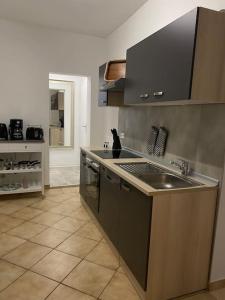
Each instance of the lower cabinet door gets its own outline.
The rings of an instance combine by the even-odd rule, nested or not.
[[[119,200],[119,240],[118,247],[120,254],[137,280],[144,290],[146,290],[149,249],[150,237],[151,212],[152,208],[152,198],[142,193],[131,185],[121,179],[121,188]]]
[[[119,205],[118,200],[119,202],[120,188],[120,178],[109,170],[102,166],[100,176],[100,192],[99,215],[99,221],[101,224],[107,235],[112,242],[116,248],[118,248],[119,228],[118,229],[119,223]]]

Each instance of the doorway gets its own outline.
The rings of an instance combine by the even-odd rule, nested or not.
[[[49,153],[50,187],[73,186],[79,185],[80,181],[79,175],[80,173],[80,146],[89,146],[90,142],[90,108],[89,110],[90,102],[90,81],[88,77],[67,75],[51,73],[49,75]]]

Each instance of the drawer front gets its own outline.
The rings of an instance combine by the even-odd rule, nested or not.
[[[9,144],[2,143],[1,145],[0,143],[0,153],[7,153],[9,150]]]
[[[36,144],[25,143],[21,144],[11,144],[10,143],[9,148],[8,152],[42,152],[42,144]]]

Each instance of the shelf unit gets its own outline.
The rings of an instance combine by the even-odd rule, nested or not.
[[[36,187],[31,187],[24,189],[26,188],[22,188],[12,191],[1,191],[0,189],[0,195],[18,194],[25,193],[41,192],[42,192],[42,186],[34,186]],[[43,193],[42,194],[43,196]]]
[[[20,169],[8,170],[0,170],[0,175],[3,174],[13,174],[28,173],[42,173],[42,168],[37,168],[39,169],[24,169],[18,170]]]
[[[7,159],[15,161],[28,160],[40,160],[40,168],[15,169],[5,170],[0,170],[0,195],[19,194],[24,193],[41,192],[44,197],[44,142],[40,141],[36,142],[28,141],[5,141],[0,143],[0,159],[6,160]],[[15,184],[18,183],[23,187],[13,190],[5,190],[1,189],[1,185],[10,184]]]

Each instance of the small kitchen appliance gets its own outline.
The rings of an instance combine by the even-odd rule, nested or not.
[[[23,140],[23,120],[21,119],[11,119],[10,122],[9,129],[9,133],[11,140]]]
[[[43,140],[44,134],[43,129],[39,127],[28,127],[26,131],[26,139],[29,140]]]
[[[0,140],[8,140],[8,133],[6,124],[2,123],[0,123]]]

